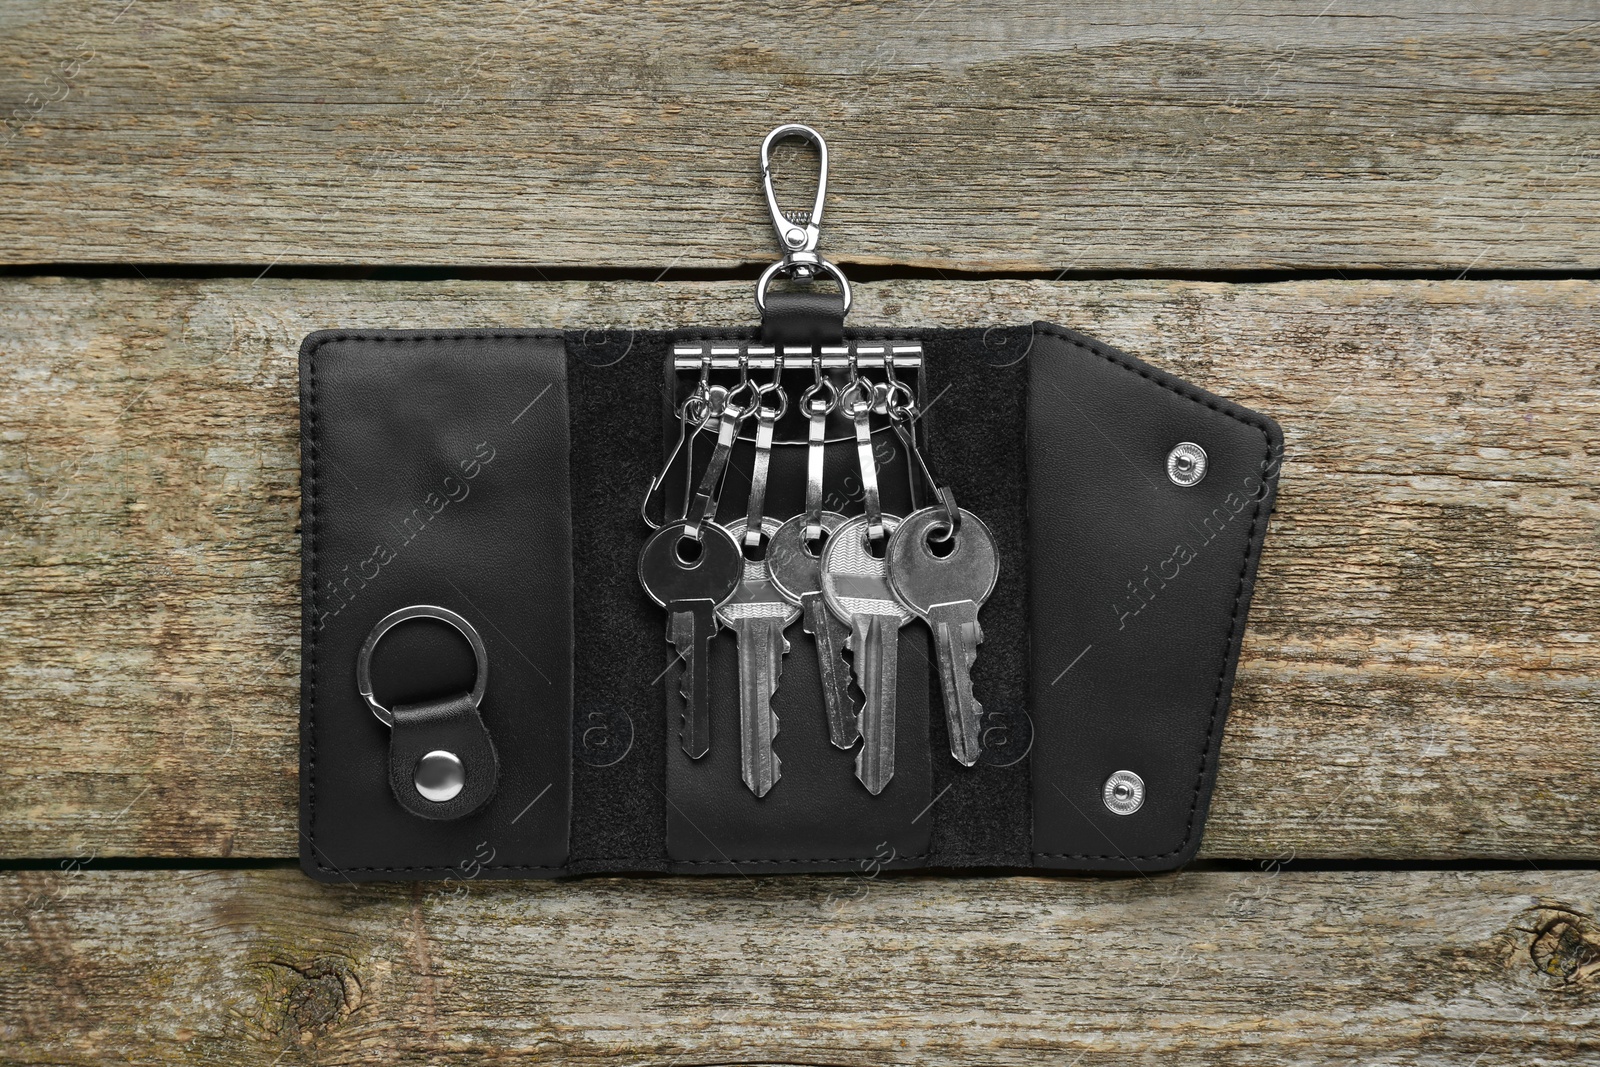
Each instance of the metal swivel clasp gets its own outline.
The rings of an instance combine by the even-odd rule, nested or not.
[[[820,256],[816,250],[820,236],[820,225],[827,186],[828,152],[824,139],[817,131],[803,124],[786,124],[773,129],[763,140],[760,153],[762,180],[771,218],[784,257],[764,271],[757,284],[755,296],[758,309],[765,314],[767,288],[774,277],[786,275],[802,281],[811,281],[820,273],[831,275],[839,284],[846,314],[851,307],[851,292],[848,282],[840,269]],[[778,203],[772,183],[770,151],[775,142],[796,137],[815,144],[819,152],[819,172],[815,195],[810,210],[785,212]]]

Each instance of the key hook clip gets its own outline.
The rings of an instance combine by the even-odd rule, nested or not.
[[[828,165],[828,151],[825,141],[816,130],[802,124],[785,124],[768,133],[761,146],[760,157],[763,186],[773,224],[780,246],[785,251],[785,261],[793,264],[795,276],[803,280],[812,277],[820,234],[820,225],[826,193]],[[790,138],[805,140],[815,144],[819,152],[819,173],[814,200],[810,211],[784,212],[779,205],[772,183],[770,152],[776,142]]]
[[[649,514],[650,505],[684,448],[686,442],[690,443],[690,460],[692,465],[692,441],[688,428],[693,424],[696,438],[713,417],[720,417],[728,392],[723,386],[712,387],[709,381],[711,362],[708,354],[702,362],[699,380],[693,391],[685,398],[676,411],[679,423],[679,430],[676,442],[660,470],[651,481],[641,502],[639,512],[641,519],[652,532],[659,529],[672,518],[664,513],[662,522],[655,521]],[[692,469],[686,472],[685,489],[692,483]],[[684,503],[687,511],[687,494]]]
[[[758,311],[766,312],[766,290],[775,276],[786,275],[808,283],[820,273],[831,275],[839,284],[847,314],[852,302],[850,287],[842,272],[816,252],[820,237],[820,226],[827,186],[828,152],[824,139],[816,130],[803,124],[793,123],[777,127],[767,134],[761,145],[760,160],[763,187],[775,233],[783,253],[782,258],[764,271],[757,284],[755,295]],[[772,146],[779,141],[792,138],[813,142],[819,152],[819,171],[815,195],[810,210],[785,212],[780,206],[773,187],[770,156]]]
[[[922,416],[913,390],[894,376],[893,369],[888,367],[889,384],[888,413],[891,424],[920,471],[926,484],[937,498],[944,512],[943,531],[932,535],[932,540],[941,543],[948,542],[960,532],[961,513],[952,488],[940,484],[916,440],[916,423]],[[914,470],[910,477],[917,477]]]
[[[772,380],[758,385],[753,385],[751,411],[758,420],[778,421],[787,413],[789,405],[788,396],[782,387],[782,365],[775,365]],[[768,406],[767,399],[776,394],[777,401],[775,406]]]
[[[801,397],[801,408],[808,417],[824,416],[835,409],[838,404],[839,394],[838,390],[830,378],[824,375],[820,354],[812,353],[812,367],[814,378],[813,384],[807,387]]]

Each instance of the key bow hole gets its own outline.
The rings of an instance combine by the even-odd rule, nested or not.
[[[704,558],[704,544],[699,540],[685,535],[676,542],[674,555],[678,563],[686,569],[697,567]]]
[[[745,560],[754,563],[763,562],[766,558],[771,537],[763,530],[753,545],[750,541],[741,541],[741,552]]]
[[[957,538],[952,532],[947,523],[940,523],[929,527],[923,538],[925,548],[931,556],[938,558],[948,558],[955,550],[957,546]]]

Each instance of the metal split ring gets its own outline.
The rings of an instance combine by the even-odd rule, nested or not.
[[[675,414],[683,422],[701,426],[710,415],[711,406],[710,397],[697,391],[687,396],[679,406]]]
[[[760,276],[755,289],[755,299],[758,311],[765,315],[766,307],[766,292],[773,278],[796,271],[797,264],[786,259],[771,264]],[[839,285],[843,301],[843,314],[848,314],[852,305],[852,296],[850,286],[842,271],[829,261],[818,257],[815,262],[805,265],[814,273],[825,273],[831,275]]]
[[[476,676],[470,696],[475,707],[480,705],[486,689],[488,666],[486,648],[478,632],[465,618],[445,608],[431,605],[413,605],[393,612],[383,618],[373,627],[359,653],[357,665],[357,689],[379,721],[392,728],[394,720],[391,712],[376,701],[371,678],[371,658],[378,643],[393,627],[403,622],[420,618],[431,618],[451,625],[466,638],[473,651],[476,663]]]
[[[754,389],[747,383],[742,383],[729,390],[720,417],[730,415],[738,422],[742,422],[748,418],[754,413],[756,405],[753,395],[750,403],[743,406],[735,403],[735,398],[741,390],[753,393]]]
[[[891,417],[906,420],[914,419],[916,411],[916,394],[909,384],[891,376],[887,384],[889,392],[887,400],[887,412]],[[896,395],[903,398],[901,403],[895,404]]]
[[[838,411],[853,419],[872,408],[874,387],[872,381],[856,375],[837,396]],[[851,396],[860,397],[852,402]]]

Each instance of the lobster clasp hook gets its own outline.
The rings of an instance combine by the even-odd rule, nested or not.
[[[837,267],[824,259],[816,251],[820,236],[820,225],[827,186],[828,166],[828,150],[824,138],[814,129],[804,124],[792,123],[779,126],[768,133],[762,143],[760,153],[762,181],[773,226],[783,253],[782,258],[764,271],[756,284],[756,305],[764,315],[766,310],[766,290],[773,279],[781,275],[808,283],[822,275],[831,276],[839,285],[846,314],[850,309],[852,297],[848,281]],[[771,148],[777,142],[792,138],[808,141],[817,147],[819,154],[819,169],[815,195],[809,211],[785,211],[780,207],[773,186],[771,170]]]
[[[826,192],[828,167],[828,150],[823,137],[811,127],[801,124],[786,124],[773,129],[763,141],[760,152],[762,180],[771,218],[789,273],[801,280],[812,278],[819,258],[816,253],[820,235],[820,225]],[[809,211],[785,211],[780,207],[773,187],[770,155],[772,146],[779,141],[792,138],[805,140],[815,144],[819,152],[819,171],[814,200]]]

